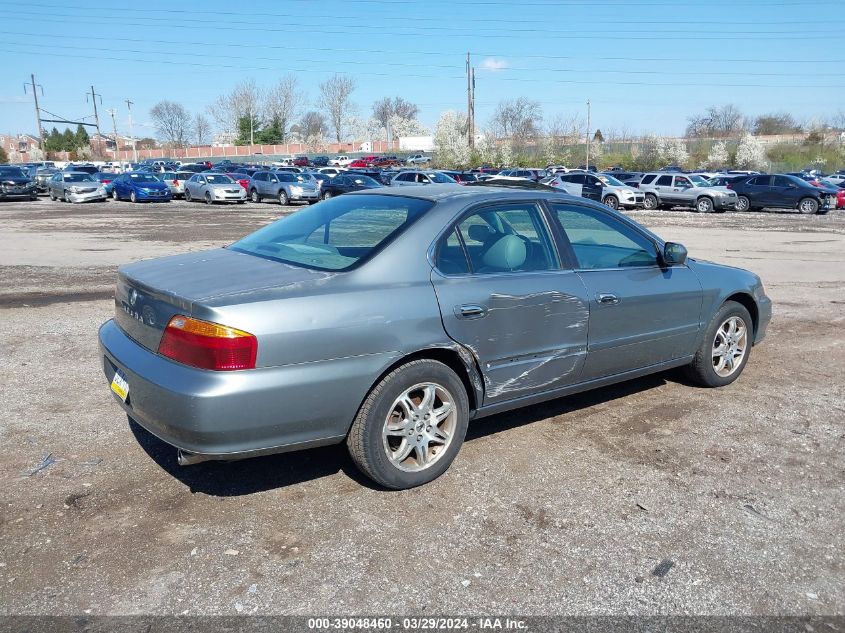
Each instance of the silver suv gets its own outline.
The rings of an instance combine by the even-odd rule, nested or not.
[[[706,213],[717,211],[724,211],[735,208],[737,200],[736,193],[724,187],[712,186],[707,180],[700,176],[688,174],[658,172],[645,174],[638,187],[644,194],[643,204],[646,209],[656,209],[666,207],[681,206],[695,209],[697,212]]]

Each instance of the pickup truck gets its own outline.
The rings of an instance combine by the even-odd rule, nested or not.
[[[431,162],[432,158],[430,156],[426,156],[422,154],[416,154],[404,160],[406,164],[425,164]]]
[[[329,165],[336,166],[342,166],[346,167],[354,160],[345,155],[341,155],[329,160]]]

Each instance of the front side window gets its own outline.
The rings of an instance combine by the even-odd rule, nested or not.
[[[397,196],[371,195],[335,197],[283,218],[236,242],[230,248],[236,251],[303,267],[332,271],[347,270],[362,262],[408,228],[414,221],[425,213],[435,204],[431,201]]]
[[[693,186],[691,182],[688,178],[679,176],[675,178],[675,186],[681,188],[690,188]]]
[[[486,208],[470,215],[461,221],[457,227],[465,245],[472,272],[481,274],[488,273],[541,271],[556,268],[556,262],[549,235],[537,205],[530,203],[519,203],[507,206]]]
[[[646,237],[628,225],[599,211],[552,202],[550,206],[570,242],[580,269],[607,269],[658,265],[657,252],[654,244]]]

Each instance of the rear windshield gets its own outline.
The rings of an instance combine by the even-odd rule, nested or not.
[[[348,195],[330,199],[285,217],[234,243],[230,248],[236,251],[303,267],[331,271],[347,270],[362,262],[392,240],[432,207],[433,201],[396,196],[374,195]]]
[[[133,173],[128,175],[132,181],[140,183],[148,183],[159,182],[159,179],[155,176],[151,174]]]

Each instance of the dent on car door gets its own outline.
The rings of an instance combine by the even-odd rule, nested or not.
[[[541,209],[535,203],[515,203],[476,210],[464,218],[439,244],[432,279],[447,335],[474,352],[485,381],[485,404],[490,404],[578,382],[586,353],[588,313],[587,297],[583,282],[570,270],[561,268]]]
[[[703,292],[697,276],[686,266],[661,267],[658,260],[657,247],[646,235],[617,217],[599,210],[566,203],[551,203],[550,208],[569,242],[577,265],[577,274],[587,289],[590,309],[588,351],[582,375],[583,380],[600,378],[689,356],[693,352],[699,336]]]

